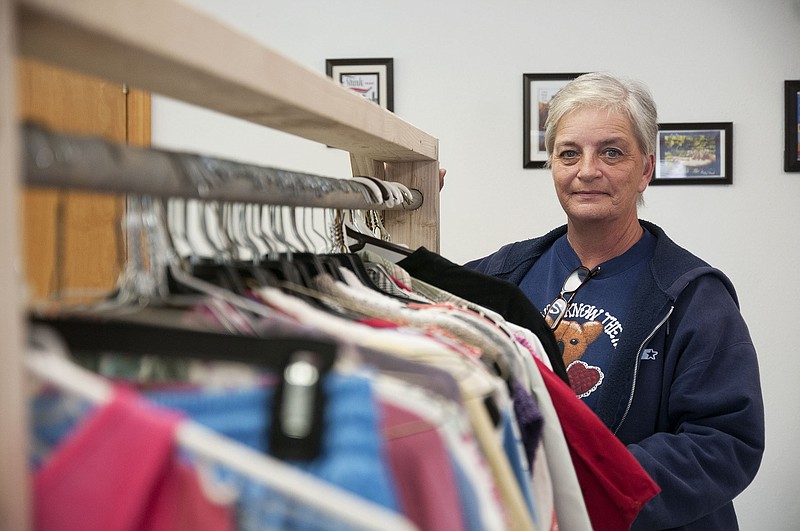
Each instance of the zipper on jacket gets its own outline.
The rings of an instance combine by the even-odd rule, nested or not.
[[[652,338],[661,326],[667,321],[674,309],[672,305],[665,316],[656,326],[641,344],[637,352],[632,385],[630,395],[622,418],[616,427],[613,432],[615,436],[625,421],[630,410],[634,396],[638,374],[639,365],[641,360],[641,354],[644,347]]]

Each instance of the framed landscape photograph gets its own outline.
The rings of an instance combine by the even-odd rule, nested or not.
[[[785,85],[785,151],[784,171],[788,172],[800,172],[800,80],[786,80]]]
[[[547,159],[547,155],[544,140],[545,124],[549,111],[549,104],[554,94],[570,81],[581,75],[580,73],[524,73],[523,78],[523,168],[543,168]]]
[[[683,123],[659,124],[655,166],[651,185],[696,184],[732,184],[732,122],[718,122],[714,123]]]
[[[393,92],[393,58],[364,58],[362,59],[326,59],[326,74],[340,84],[356,93],[390,111],[394,111]]]

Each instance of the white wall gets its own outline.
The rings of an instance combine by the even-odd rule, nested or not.
[[[800,252],[796,230],[800,225],[800,175],[782,172],[784,79],[800,79],[800,0],[674,0],[670,2],[506,0],[468,3],[458,0],[352,1],[241,0],[237,1],[191,0],[198,7],[323,75],[326,58],[394,57],[396,113],[440,139],[442,164],[450,170],[441,203],[442,254],[457,263],[488,253],[503,243],[540,234],[563,221],[547,171],[522,169],[522,73],[608,70],[647,81],[657,99],[661,122],[733,121],[734,125],[733,186],[654,187],[648,190],[642,216],[660,224],[674,239],[729,274],[738,289],[743,310],[759,352],[767,411],[767,449],[759,476],[737,501],[742,530],[792,530],[800,519],[800,505],[795,500],[800,472],[800,402],[793,392],[800,364],[794,333]],[[153,138],[155,145],[196,150],[227,157],[331,175],[349,176],[345,154],[160,98],[154,99]]]

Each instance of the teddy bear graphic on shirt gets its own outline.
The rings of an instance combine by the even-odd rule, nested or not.
[[[586,351],[587,347],[599,337],[603,330],[603,325],[596,321],[589,321],[581,324],[573,321],[562,320],[557,329],[556,335],[571,387],[579,398],[584,398],[588,396],[598,388],[602,382],[604,377],[602,370],[598,367],[590,365],[580,359]]]

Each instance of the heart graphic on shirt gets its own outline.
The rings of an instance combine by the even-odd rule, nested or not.
[[[600,368],[595,366],[591,366],[581,360],[576,360],[567,367],[567,373],[571,387],[577,396],[581,398],[588,396],[599,387],[603,380],[604,375]]]

